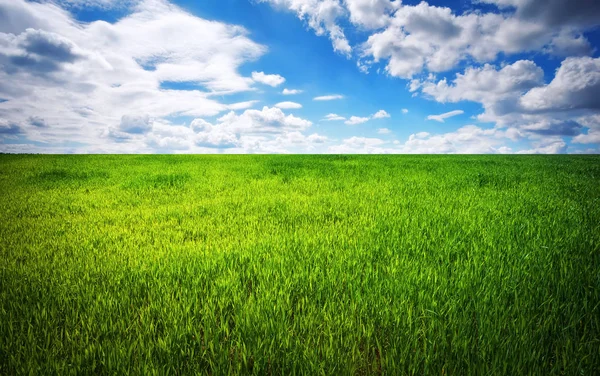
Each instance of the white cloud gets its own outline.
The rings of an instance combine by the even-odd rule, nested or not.
[[[439,122],[444,123],[445,119],[463,114],[465,112],[461,110],[455,110],[449,112],[438,115],[430,115],[426,118],[429,120],[434,120]]]
[[[285,82],[285,78],[277,74],[266,74],[263,72],[252,72],[252,79],[256,82],[257,82],[274,87],[278,86]]]
[[[452,132],[441,134],[432,134],[425,132],[421,132],[410,135],[408,140],[399,148],[402,153],[429,154],[455,154],[459,153],[480,154],[509,152],[508,148],[502,146],[506,136],[505,133],[496,129],[483,129],[473,125],[468,125]]]
[[[384,110],[380,110],[372,115],[367,117],[351,116],[347,121],[346,119],[345,124],[350,125],[356,125],[364,123],[372,119],[377,119],[388,118],[392,117]],[[335,114],[329,114],[333,118],[325,120],[345,120],[345,118],[339,117]]]
[[[85,145],[62,151],[125,152],[163,150],[202,152],[217,148],[233,152],[283,152],[305,148],[325,148],[326,136],[306,134],[312,122],[283,113],[280,108],[299,108],[296,102],[283,102],[254,111],[257,100],[233,103],[225,98],[229,94],[255,90],[256,82],[276,87],[286,81],[283,76],[256,71],[249,77],[239,72],[243,64],[259,59],[268,49],[252,40],[244,27],[205,20],[163,0],[66,0],[48,1],[0,0],[0,139],[26,138],[27,142],[64,144],[65,139]],[[600,58],[585,57],[595,52],[585,32],[599,23],[600,2],[582,0],[481,0],[501,7],[501,14],[466,11],[460,15],[447,8],[432,6],[424,2],[414,6],[383,0],[262,0],[291,10],[318,34],[330,37],[336,50],[349,56],[352,50],[341,26],[359,26],[360,35],[372,34],[354,50],[358,67],[366,70],[381,63],[389,75],[413,79],[409,90],[443,102],[471,101],[483,104],[483,111],[476,120],[495,123],[494,131],[471,126],[441,135],[415,133],[413,140],[395,147],[360,138],[344,140],[343,146],[370,152],[410,152],[435,146],[445,151],[506,152],[505,140],[528,140],[531,147],[524,152],[563,152],[568,150],[563,136],[570,136],[575,144],[599,143],[599,123],[593,119],[600,112]],[[486,63],[500,56],[510,62],[511,55],[529,51],[570,57],[563,61],[550,82],[544,82],[544,71],[532,61],[523,60],[497,67]],[[123,16],[117,22],[79,22],[61,5],[124,9]],[[389,116],[383,109],[369,117],[328,115],[324,119],[356,124]],[[443,72],[473,61],[477,64],[452,78],[438,80],[431,74],[425,80],[422,71]],[[182,116],[197,118],[194,126],[172,124],[164,119]],[[341,94],[318,96],[314,100],[343,99]],[[220,115],[216,121],[202,125],[199,119]],[[299,94],[301,90],[283,88],[282,95]],[[29,145],[21,150],[54,150]],[[15,146],[0,143],[0,150],[14,150]],[[449,114],[428,117],[442,122]],[[176,90],[179,85],[197,90]],[[190,41],[188,35],[203,36]]]
[[[380,110],[373,115],[372,114],[372,118],[377,119],[386,118],[390,118],[391,116],[384,110]]]
[[[218,125],[235,133],[280,133],[286,131],[302,131],[308,128],[313,124],[309,121],[292,115],[286,115],[278,108],[270,108],[265,106],[262,110],[255,110],[251,109],[245,111],[240,115],[235,114],[233,111],[225,115],[218,119]]]
[[[228,110],[240,110],[247,109],[253,107],[256,103],[260,102],[256,100],[249,100],[251,101],[240,102],[227,105]]]
[[[121,120],[118,130],[123,132],[133,134],[140,134],[149,132],[152,128],[152,120],[147,115],[143,116],[129,115],[124,115]]]
[[[563,53],[565,45],[581,53],[585,53],[588,42],[579,31],[557,25],[553,26],[535,19],[517,17],[510,14],[482,13],[473,12],[456,15],[448,8],[434,6],[422,2],[414,6],[402,6],[395,14],[385,29],[370,36],[363,46],[362,58],[371,58],[376,62],[385,61],[387,74],[404,78],[410,78],[426,69],[431,72],[441,72],[453,69],[462,61],[473,59],[479,62],[494,61],[500,52],[507,55],[531,51],[546,51],[554,53]],[[568,9],[574,8],[571,4]]]
[[[38,116],[30,116],[28,119],[29,124],[30,124],[35,127],[40,128],[45,128],[49,127],[48,123],[42,118]]]
[[[478,68],[467,68],[464,74],[457,74],[455,79],[450,84],[444,79],[436,83],[428,80],[413,86],[415,89],[440,102],[458,102],[464,100],[481,103],[485,111],[476,118],[481,121],[494,122],[497,126],[512,128],[519,136],[534,140],[538,137],[569,136],[577,136],[584,131],[583,127],[589,127],[580,120],[581,116],[597,113],[600,109],[600,103],[596,94],[600,89],[600,60],[587,57],[572,57],[564,60],[550,84],[544,85],[544,71],[532,61],[521,60],[497,70],[494,66],[488,65]]]
[[[294,89],[290,89],[284,88],[282,92],[283,95],[294,95],[299,94],[303,92],[302,90]]]
[[[553,55],[562,57],[577,56],[583,56],[592,55],[593,49],[588,40],[580,33],[575,32],[571,30],[562,30],[558,35],[553,38],[549,45],[545,50],[548,53]]]
[[[229,129],[226,124],[220,123],[222,124],[213,125],[202,119],[194,119],[191,124],[190,127],[196,134],[194,141],[197,146],[212,148],[222,148],[220,149],[233,148],[240,145],[240,141],[233,130]]]
[[[321,120],[326,121],[339,121],[346,120],[346,118],[333,113],[329,114],[328,114]]]
[[[58,3],[66,7],[71,7],[76,9],[83,8],[98,8],[107,10],[120,9],[126,8],[134,5],[140,1],[138,0],[54,0]]]
[[[345,124],[348,125],[356,125],[364,123],[370,120],[370,117],[362,117],[352,116],[347,120],[346,119]]]
[[[533,88],[526,93],[520,100],[521,106],[526,110],[535,112],[544,111],[559,111],[579,109],[587,109],[600,110],[600,58],[595,59],[588,57],[571,57],[563,61],[554,78],[548,85]]]
[[[535,51],[564,56],[591,54],[592,50],[583,33],[600,24],[600,7],[597,1],[587,0],[483,0],[479,1],[498,5],[503,11],[464,11],[461,15],[446,7],[431,5],[424,1],[414,5],[404,4],[400,1],[378,0],[259,0],[294,12],[320,35],[328,34],[333,41],[335,50],[348,54],[352,51],[341,26],[346,19],[363,31],[374,32],[356,49],[358,58],[357,67],[366,73],[374,63],[385,62],[388,75],[410,78],[424,70],[435,72],[448,71],[457,67],[460,62],[474,60],[481,63],[494,61],[499,54],[509,55]]]
[[[587,144],[600,144],[600,129],[590,129],[584,134],[580,134],[573,138],[572,142],[574,143]]]
[[[318,96],[314,98],[313,99],[313,100],[318,101],[328,101],[342,99],[344,98],[344,96],[336,94],[334,95],[332,95]]]
[[[350,14],[350,20],[352,23],[367,29],[376,29],[386,26],[390,21],[390,14],[402,5],[400,1],[392,2],[388,0],[345,0],[344,2]]]
[[[402,108],[402,113],[405,114],[406,114],[410,111],[408,109],[404,108],[403,110]]]
[[[412,91],[419,90],[440,102],[456,102],[464,100],[479,102],[492,108],[494,103],[512,98],[517,94],[538,86],[543,83],[544,72],[533,61],[521,60],[505,66],[499,70],[488,64],[478,68],[468,67],[463,74],[458,73],[450,86],[445,78],[436,84],[431,81],[427,81],[413,86]]]
[[[511,8],[516,8],[516,17],[523,19],[530,19],[544,24],[550,27],[555,26],[576,26],[583,27],[597,25],[600,19],[600,5],[597,1],[589,0],[480,0],[481,2],[495,4],[502,9]]]
[[[343,15],[345,11],[339,0],[259,0],[259,2],[266,2],[278,7],[288,9],[294,12],[301,20],[305,20],[311,28],[315,31],[317,35],[328,35],[333,45],[334,50],[345,55],[349,56],[352,50],[344,34],[343,30],[337,23],[337,19]]]
[[[298,103],[289,101],[284,101],[286,102],[282,102],[275,104],[275,107],[282,109],[298,109],[302,108],[302,105]]]
[[[595,143],[600,144],[600,113],[592,115],[586,116],[577,119],[577,122],[588,128],[587,133],[582,133],[573,138],[572,142],[575,143],[586,144],[590,144]]]
[[[233,111],[221,117],[213,124],[201,118],[194,119],[188,127],[165,124],[154,126],[152,132],[147,135],[145,141],[154,149],[167,148],[182,150],[189,152],[214,152],[215,148],[231,153],[286,153],[292,150],[299,151],[313,150],[317,146],[327,141],[327,137],[315,133],[308,135],[301,133],[311,126],[312,122],[290,115],[286,115],[278,108],[263,107],[262,111],[250,109],[238,115]]]
[[[552,138],[545,139],[538,141],[534,141],[533,144],[534,147],[531,149],[517,151],[517,154],[556,154],[565,153],[567,149],[567,144],[562,138],[558,137],[554,137]]]
[[[323,143],[327,141],[328,139],[328,137],[315,133],[310,135],[307,138],[308,141],[312,143]]]
[[[147,116],[155,121],[167,116],[213,116],[229,109],[250,108],[252,101],[228,105],[218,102],[215,97],[252,89],[253,80],[240,74],[238,68],[246,62],[255,60],[266,52],[265,47],[250,40],[244,27],[200,19],[163,0],[145,0],[135,4],[129,13],[114,23],[99,21],[84,23],[76,22],[69,13],[51,2],[27,2],[20,0],[0,0],[0,97],[7,101],[0,103],[0,117],[12,124],[18,124],[23,135],[30,141],[49,143],[62,143],[66,140],[85,144],[79,151],[125,150],[149,151],[141,142],[142,136],[120,131],[122,116]],[[162,83],[173,83],[168,87],[176,87],[179,82],[197,85],[200,90],[179,90],[162,88]],[[40,127],[28,119],[42,118],[48,127]],[[200,39],[189,40],[189,35],[203,35]]]
[[[342,144],[338,145],[331,146],[329,149],[329,153],[340,154],[362,154],[385,153],[383,146],[386,142],[386,141],[376,138],[354,137],[342,140]]]
[[[391,132],[391,130],[387,128],[379,128],[377,131],[378,134],[390,134]]]
[[[0,119],[0,139],[5,138],[12,138],[17,135],[23,133],[23,129],[18,124],[10,122],[5,119]]]
[[[307,136],[299,132],[288,132],[277,137],[271,147],[277,146],[290,149],[294,148],[302,150],[304,152],[308,151],[309,152],[315,150],[316,147],[326,142],[329,139],[325,136],[317,134],[319,133],[314,133]]]

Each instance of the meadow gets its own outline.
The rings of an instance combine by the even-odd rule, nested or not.
[[[600,156],[250,156],[209,155],[205,156],[64,156],[0,155],[0,375],[142,374],[147,375],[213,374],[296,375],[589,375],[600,374]]]

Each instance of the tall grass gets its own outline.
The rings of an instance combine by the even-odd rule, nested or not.
[[[0,156],[0,374],[286,374],[372,374],[591,375],[600,373],[600,157],[590,156],[16,156]]]

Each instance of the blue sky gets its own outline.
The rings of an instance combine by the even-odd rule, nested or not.
[[[0,151],[47,153],[599,153],[600,145],[600,2],[585,0],[461,0],[427,2],[378,0],[214,0],[192,1],[143,0],[72,0],[50,1],[0,0]]]

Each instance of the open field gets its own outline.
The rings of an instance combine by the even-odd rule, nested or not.
[[[591,375],[600,373],[600,156],[19,156],[1,155],[0,164],[0,374],[259,374],[370,374]]]

